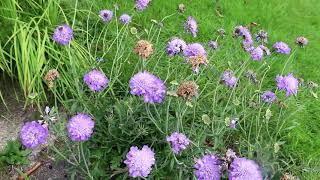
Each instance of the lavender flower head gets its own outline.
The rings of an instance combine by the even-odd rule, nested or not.
[[[96,69],[93,70],[84,75],[83,79],[84,81],[92,91],[97,92],[104,90],[108,85],[109,81],[109,79],[100,71]]]
[[[234,159],[229,168],[229,176],[228,174],[229,180],[263,180],[262,173],[261,175],[260,167],[252,160],[251,160],[244,158],[238,158]]]
[[[224,71],[224,72],[221,78],[221,79],[224,83],[224,84],[230,88],[234,88],[236,86],[237,82],[238,79],[236,78],[231,70],[228,70]]]
[[[212,40],[208,42],[208,46],[212,49],[214,49],[214,50],[218,48],[218,43],[219,42],[215,41]]]
[[[128,14],[125,14],[121,15],[119,19],[122,24],[126,25],[130,23],[131,21],[131,16],[128,15]]]
[[[131,78],[129,82],[130,92],[132,95],[143,96],[145,104],[146,103],[162,103],[165,98],[166,92],[166,88],[165,84],[161,79],[154,75],[146,71],[144,71],[136,74],[132,77]]]
[[[101,10],[99,13],[99,15],[103,21],[103,22],[107,23],[110,22],[113,16],[113,12],[110,10]]]
[[[147,8],[147,7],[150,2],[150,0],[136,0],[136,4],[135,7],[139,10],[141,11]]]
[[[276,94],[271,91],[265,91],[261,96],[262,100],[267,103],[271,103],[275,101],[277,97],[276,98]]]
[[[69,26],[66,24],[62,25],[61,25],[56,28],[52,37],[53,40],[57,43],[63,45],[68,45],[73,37],[73,31],[70,26]]]
[[[198,26],[196,20],[191,16],[190,15],[184,25],[185,31],[187,32],[191,32],[192,36],[195,37],[197,36],[198,28]]]
[[[275,42],[277,43],[273,44],[273,49],[274,47],[275,51],[281,54],[290,54],[291,50],[290,48],[286,43],[282,42]]]
[[[206,52],[203,46],[199,43],[194,43],[187,45],[187,46],[184,50],[183,52],[184,56],[188,57],[195,56],[206,56]]]
[[[253,49],[250,53],[251,57],[254,61],[258,61],[262,60],[264,52],[259,46],[257,48]]]
[[[190,143],[190,141],[184,134],[175,132],[173,133],[169,136],[166,138],[167,142],[169,142],[171,146],[172,150],[175,154],[179,154],[182,150],[186,149],[187,147]]]
[[[182,41],[184,40],[177,38],[172,39],[169,43],[168,41],[167,50],[167,54],[170,56],[174,56],[179,54],[183,52],[187,46],[185,42],[186,41]]]
[[[286,91],[286,96],[295,95],[297,94],[298,89],[299,85],[299,81],[291,73],[286,76],[282,76],[278,75],[276,76],[277,86],[279,90],[283,90]]]
[[[206,155],[202,157],[203,158],[197,160],[195,166],[194,164],[195,172],[195,176],[196,176],[198,180],[220,180],[222,173],[222,161],[216,155],[210,154],[211,155]]]
[[[268,56],[272,54],[271,53],[269,49],[268,47],[267,49],[267,47],[263,45],[259,45],[258,47],[259,47],[263,50],[264,54]]]
[[[230,119],[229,128],[234,129],[236,129],[236,126],[238,122],[239,118],[232,118]]]
[[[147,177],[150,173],[152,169],[152,165],[156,164],[155,163],[155,158],[154,153],[148,146],[144,145],[142,149],[140,151],[138,147],[134,146],[131,147],[129,152],[127,153],[126,157],[127,159],[123,162],[127,165],[129,172],[129,176],[134,177]]]
[[[33,149],[39,146],[39,145],[46,144],[49,133],[48,129],[35,121],[31,121],[33,122],[27,122],[22,128],[19,136],[21,141],[23,145],[27,148]]]
[[[79,142],[80,141],[88,141],[91,136],[92,135],[95,123],[90,116],[84,113],[80,113],[71,117],[67,124],[67,128],[68,134],[71,140]]]
[[[250,32],[247,27],[241,26],[237,26],[234,31],[234,33],[233,33],[235,37],[241,37],[239,36],[243,37],[242,45],[244,49],[248,52],[250,52],[254,49],[253,44],[253,42],[252,37]]]

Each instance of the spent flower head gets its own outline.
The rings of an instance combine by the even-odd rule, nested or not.
[[[139,40],[136,44],[134,48],[134,52],[138,55],[144,59],[147,59],[153,52],[153,46],[149,41],[143,40]]]

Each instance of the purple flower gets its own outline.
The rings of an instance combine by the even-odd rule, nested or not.
[[[242,26],[238,26],[235,28],[234,35],[236,37],[241,37],[239,36],[243,37],[242,45],[244,49],[248,52],[250,52],[254,49],[253,44],[253,42],[252,37],[250,32],[247,27]]]
[[[262,180],[263,178],[261,173],[260,168],[253,160],[251,160],[244,158],[237,158],[235,159],[234,159],[229,168],[229,174],[228,176],[229,180]]]
[[[230,119],[229,128],[234,129],[236,129],[237,121],[238,123],[239,118],[232,118]]]
[[[214,50],[218,48],[218,43],[219,42],[215,41],[212,40],[208,42],[208,46],[212,49],[214,49]]]
[[[234,88],[236,86],[237,82],[238,79],[236,78],[231,70],[228,70],[224,71],[224,72],[221,78],[221,79],[224,83],[227,86],[231,88]]]
[[[95,123],[89,115],[82,113],[80,113],[76,115],[72,116],[67,124],[67,128],[68,134],[71,140],[74,141],[87,141],[91,137]]]
[[[62,25],[61,25],[56,28],[52,37],[53,40],[57,43],[63,45],[68,45],[73,37],[73,31],[70,26],[69,26],[66,24]]]
[[[254,61],[258,61],[262,60],[264,52],[259,46],[257,48],[253,49],[250,53],[251,57]]]
[[[222,173],[222,162],[220,158],[213,154],[209,154],[204,156],[200,159],[197,160],[195,166],[194,164],[195,172],[195,176],[196,176],[198,180],[220,180]]]
[[[278,75],[276,76],[277,86],[279,90],[283,90],[286,91],[286,96],[295,95],[296,95],[298,90],[299,84],[299,82],[291,73],[286,76],[282,76]]]
[[[182,53],[187,46],[185,42],[186,41],[182,41],[184,40],[177,38],[172,39],[169,43],[168,41],[167,50],[167,54],[170,56],[174,56],[179,54]]]
[[[131,78],[129,82],[130,92],[132,95],[143,96],[144,98],[144,102],[147,103],[161,103],[165,99],[166,91],[166,87],[164,82],[160,79],[154,75],[146,71],[144,71],[136,74],[132,77]]]
[[[263,51],[265,55],[269,56],[271,53],[269,49],[268,47],[267,49],[267,47],[263,45],[259,45],[258,47],[260,47]]]
[[[127,165],[129,172],[129,176],[134,177],[147,177],[150,173],[152,169],[152,165],[156,164],[155,163],[155,153],[146,145],[145,144],[141,150],[140,151],[138,147],[134,146],[131,147],[129,152],[127,153],[126,157],[127,159],[123,162]]]
[[[139,10],[141,11],[147,8],[148,4],[149,4],[150,0],[136,0],[136,4],[135,7]]]
[[[275,50],[277,52],[281,54],[290,54],[291,50],[287,44],[283,42],[276,42],[273,46],[273,47]]]
[[[182,150],[186,149],[187,147],[190,143],[190,141],[184,134],[175,132],[170,135],[170,136],[166,138],[167,142],[169,142],[171,146],[172,150],[175,154],[179,154]]]
[[[276,98],[276,94],[271,91],[265,91],[261,96],[262,100],[267,103],[271,103],[275,101],[277,97]]]
[[[198,26],[196,20],[191,16],[190,15],[184,25],[185,31],[187,32],[191,32],[192,36],[195,37],[197,36],[198,28]]]
[[[35,121],[31,121],[33,122],[27,122],[22,128],[19,136],[21,141],[23,145],[27,148],[33,149],[40,145],[48,143],[47,142],[47,140],[49,133],[48,129]]]
[[[110,22],[113,16],[113,12],[110,10],[102,10],[99,12],[99,16],[102,18],[103,22],[108,23],[106,22]]]
[[[128,14],[125,14],[121,15],[119,19],[121,23],[125,24],[126,25],[130,23],[131,22],[131,18]]]
[[[103,90],[108,86],[109,80],[102,72],[96,69],[93,70],[84,75],[83,79],[84,81],[92,91],[98,92]]]
[[[206,56],[206,52],[203,46],[199,43],[194,43],[187,45],[187,46],[184,50],[183,52],[184,56],[188,57],[195,56]]]

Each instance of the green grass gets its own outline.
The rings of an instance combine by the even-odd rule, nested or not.
[[[255,159],[264,165],[264,173],[273,176],[287,171],[299,176],[303,179],[316,179],[320,177],[319,171],[320,141],[320,126],[318,122],[320,118],[319,100],[314,98],[304,85],[297,96],[284,101],[290,107],[285,110],[276,106],[271,107],[273,116],[269,122],[265,122],[264,117],[267,106],[262,106],[254,110],[247,106],[251,99],[259,101],[259,95],[255,90],[275,89],[275,74],[292,72],[306,81],[320,82],[317,70],[320,64],[318,60],[320,56],[317,45],[320,39],[317,27],[320,27],[319,3],[315,0],[295,0],[285,1],[271,0],[267,3],[259,0],[245,0],[231,1],[227,0],[175,1],[153,0],[150,7],[144,11],[134,13],[133,22],[129,27],[120,27],[114,19],[108,26],[101,23],[97,14],[100,9],[113,9],[114,2],[65,0],[44,2],[38,1],[28,4],[20,3],[18,20],[16,10],[12,7],[11,0],[6,0],[6,8],[1,9],[3,23],[14,24],[14,33],[12,37],[6,28],[0,32],[5,36],[13,38],[15,43],[1,44],[0,69],[17,78],[27,98],[31,93],[38,92],[36,104],[46,102],[47,98],[57,104],[62,103],[70,113],[82,111],[90,112],[97,121],[96,133],[91,143],[85,144],[91,149],[85,151],[91,162],[92,173],[104,177],[120,167],[119,163],[131,145],[153,144],[155,149],[159,150],[157,157],[161,163],[155,168],[153,178],[170,176],[171,172],[179,172],[179,178],[190,175],[193,159],[206,151],[223,153],[227,147],[234,147],[239,154]],[[170,81],[194,80],[199,84],[201,93],[198,99],[193,102],[193,107],[186,106],[184,102],[170,96],[162,106],[145,106],[139,98],[134,98],[127,93],[127,82],[132,74],[145,68],[166,80],[169,90],[176,88]],[[252,62],[240,47],[240,41],[231,37],[233,28],[240,24],[246,25],[254,21],[259,25],[251,29],[252,33],[264,28],[269,34],[269,47],[276,41],[286,41],[293,50],[292,56],[276,55],[265,59],[265,63]],[[181,63],[183,58],[168,58],[164,52],[167,41],[174,36],[181,37],[189,43],[200,42],[206,46],[208,40],[217,38],[216,29],[225,28],[227,36],[219,41],[218,51],[209,51],[210,65],[202,69],[199,75],[193,75],[188,65]],[[184,132],[192,138],[196,146],[178,160],[170,154],[168,158],[164,158],[169,152],[163,138],[175,129]],[[240,77],[248,69],[257,70],[258,77],[263,80],[258,87],[242,81],[240,87],[231,92],[218,83],[221,72],[229,67]],[[109,87],[105,92],[91,95],[81,81],[82,75],[89,70],[96,67],[103,70],[111,80]],[[51,42],[49,38],[55,26],[67,22],[74,27],[75,39],[70,46],[62,47]],[[136,27],[140,38],[149,40],[154,44],[155,54],[145,64],[131,51],[138,38],[130,33],[130,27]],[[42,77],[50,68],[57,68],[62,76],[56,83],[56,87],[46,92]],[[183,32],[183,23],[189,15],[193,16],[199,23],[199,32],[196,38]],[[241,119],[240,131],[229,131],[224,124],[224,118],[238,115]],[[133,13],[133,2],[118,1],[117,16],[125,12]],[[311,41],[306,48],[298,48],[294,42],[296,37],[302,35]],[[212,123],[208,126],[201,121],[202,114],[207,114],[211,119]],[[186,4],[186,13],[180,14],[176,10],[179,3]],[[214,142],[214,147],[207,147],[202,143],[206,138]],[[274,143],[284,142],[278,153],[274,153]],[[164,19],[162,28],[151,22],[151,18],[158,21]],[[98,64],[95,59],[104,56],[105,63]],[[248,64],[238,65],[243,59]],[[217,9],[222,16],[217,16]],[[101,168],[109,170],[101,172]],[[29,23],[30,16],[33,21]]]

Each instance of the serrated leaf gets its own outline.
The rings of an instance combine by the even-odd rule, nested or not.
[[[266,120],[268,120],[272,117],[272,113],[270,109],[267,109],[265,115]]]
[[[187,101],[186,104],[187,106],[192,107],[193,107],[192,103],[189,101]]]
[[[205,123],[203,124],[210,125],[211,121],[210,117],[206,114],[202,115],[202,121]]]

